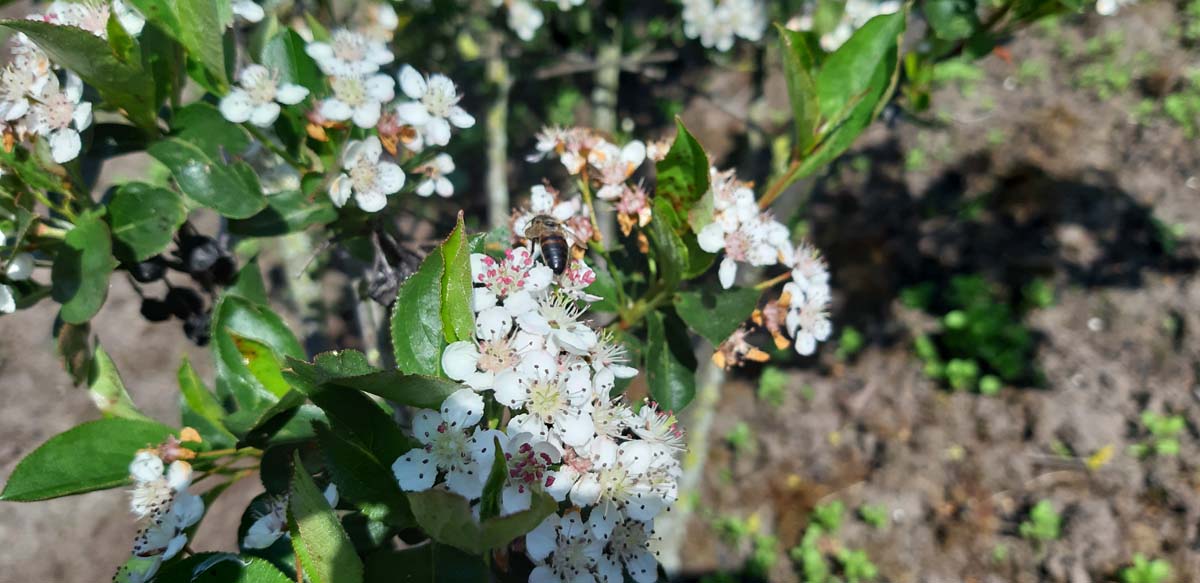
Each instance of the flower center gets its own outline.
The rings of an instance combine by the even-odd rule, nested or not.
[[[138,483],[134,488],[131,498],[131,510],[141,518],[149,517],[156,519],[162,517],[169,511],[175,495],[165,478],[159,478],[151,481]]]
[[[256,103],[263,104],[274,101],[277,91],[277,84],[275,80],[271,78],[263,78],[258,80],[252,87],[247,88],[247,92]]]
[[[543,481],[548,466],[552,461],[549,455],[543,452],[536,452],[529,442],[521,445],[516,453],[506,453],[505,456],[508,461],[509,475],[512,482],[516,483],[519,491],[523,493],[525,489]]]
[[[480,347],[480,358],[477,364],[480,369],[487,372],[497,373],[510,368],[515,365],[516,357],[506,338],[492,342],[481,342]]]
[[[367,52],[366,42],[364,38],[359,35],[349,31],[338,31],[335,35],[332,43],[332,47],[335,57],[340,60],[353,63],[364,60]]]
[[[335,77],[331,83],[332,88],[337,98],[354,108],[357,108],[366,102],[367,94],[366,88],[362,79],[358,77]]]
[[[553,419],[564,411],[568,404],[565,397],[556,380],[544,381],[540,380],[533,383],[530,388],[529,396],[526,406],[530,413],[544,420]]]
[[[453,467],[461,462],[465,455],[467,440],[465,433],[448,428],[443,422],[438,428],[438,432],[427,447],[438,466],[445,468]]]
[[[366,160],[359,160],[349,171],[351,182],[355,190],[359,192],[367,192],[375,190],[378,174],[377,167],[373,164]]]
[[[573,580],[576,576],[589,572],[592,563],[587,552],[587,540],[581,537],[558,547],[553,557],[550,565],[553,571],[558,574],[566,580]]]
[[[60,129],[68,127],[72,121],[75,108],[75,104],[64,94],[58,93],[47,98],[44,103],[44,111],[46,124],[55,129]]]

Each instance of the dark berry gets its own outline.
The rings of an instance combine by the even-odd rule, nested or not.
[[[232,283],[236,274],[236,264],[233,258],[229,255],[222,255],[213,265],[210,271],[213,283],[222,286],[226,286]]]
[[[166,262],[160,254],[128,267],[128,270],[135,280],[141,283],[149,283],[160,279],[165,275],[167,268]]]
[[[153,322],[160,322],[168,319],[171,315],[171,311],[165,301],[152,298],[144,298],[140,310],[142,316],[146,319]]]
[[[189,288],[171,288],[166,297],[166,303],[171,313],[180,319],[186,320],[193,315],[203,312],[203,300],[197,292]]]
[[[210,326],[211,313],[207,312],[193,314],[185,320],[183,327],[186,336],[199,346],[206,346],[211,339]]]
[[[208,271],[224,255],[223,251],[217,241],[210,237],[204,236],[194,236],[187,239],[181,250],[185,269],[189,274],[198,275]]]

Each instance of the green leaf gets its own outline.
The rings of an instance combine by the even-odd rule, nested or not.
[[[7,501],[29,501],[42,500],[110,488],[127,484],[129,480],[129,465],[138,450],[161,443],[173,430],[156,422],[121,418],[108,418],[84,423],[50,439],[20,461],[8,479],[0,499]]]
[[[229,228],[232,233],[251,237],[273,237],[301,231],[313,225],[321,225],[331,223],[339,217],[337,211],[328,197],[318,197],[314,200],[299,190],[292,190],[273,194],[267,197],[267,207],[250,218],[230,221]]]
[[[414,527],[414,521],[407,499],[390,470],[391,460],[380,460],[362,444],[343,437],[344,432],[331,430],[327,425],[317,424],[315,428],[318,444],[325,458],[326,466],[343,499],[354,504],[366,517],[400,529]]]
[[[86,323],[80,325],[63,323],[56,332],[56,351],[62,362],[66,371],[70,375],[73,385],[78,386],[87,380],[91,366],[90,325]]]
[[[539,524],[549,515],[557,510],[557,503],[547,494],[540,492],[534,494],[530,509],[502,517],[494,517],[476,523],[467,499],[444,490],[428,490],[420,492],[409,492],[408,496],[413,513],[419,525],[434,540],[476,555],[482,555],[490,550],[506,546],[517,537],[526,534]]]
[[[147,152],[170,169],[176,182],[185,195],[202,205],[208,207],[229,218],[249,218],[265,208],[267,203],[253,170],[244,162],[227,163],[215,160],[196,145],[178,138],[170,138],[154,143]]]
[[[690,328],[708,340],[716,348],[744,322],[749,319],[757,305],[762,292],[753,288],[732,288],[728,290],[710,290],[681,292],[676,295],[675,304],[678,315]]]
[[[696,360],[684,326],[660,311],[655,311],[647,317],[647,334],[646,365],[647,383],[650,388],[651,397],[658,402],[662,410],[667,411],[679,412],[694,398]]]
[[[503,489],[508,479],[508,464],[501,444],[497,436],[494,440],[494,455],[493,464],[491,468],[482,493],[480,507],[480,517],[482,521],[498,516],[501,511]]]
[[[103,220],[99,211],[86,213],[80,217],[75,226],[67,234],[52,267],[52,297],[62,305],[61,316],[65,322],[75,324],[86,322],[98,312],[107,297],[109,278],[116,263],[112,256],[112,243],[108,226]]]
[[[133,262],[142,261],[163,251],[169,246],[176,232],[186,219],[187,213],[179,196],[173,191],[138,182],[132,182],[121,185],[108,205],[110,223],[117,253]]]
[[[192,144],[204,151],[211,159],[218,160],[227,155],[234,156],[243,154],[249,147],[252,141],[246,130],[240,125],[227,121],[215,106],[204,102],[195,102],[176,111],[171,122],[172,136]]]
[[[205,87],[223,94],[229,83],[225,70],[224,33],[227,25],[222,12],[228,12],[228,0],[211,0],[200,2],[193,0],[172,0],[179,23],[178,31],[179,35],[178,39],[191,56],[202,65],[213,85]],[[203,86],[206,79],[197,79]]]
[[[166,567],[154,578],[155,583],[291,583],[289,578],[268,561],[260,558],[239,556],[231,553],[197,553]]]
[[[443,344],[443,322],[441,316],[441,286],[444,264],[439,254],[431,253],[422,263],[419,269],[400,286],[391,317],[391,333],[397,369],[406,373],[436,375],[440,369],[440,361]]]
[[[297,452],[293,456],[294,470],[288,505],[289,529],[291,533],[293,547],[299,556],[304,571],[311,583],[361,583],[363,575],[363,566],[337,516],[305,470]]]
[[[281,318],[265,306],[258,305],[236,295],[224,294],[213,311],[212,336],[217,376],[217,395],[235,401],[240,411],[263,412],[289,392],[290,387],[281,377],[279,359],[284,357],[303,358],[303,349]]]
[[[104,417],[109,418],[123,418],[154,422],[139,410],[130,397],[122,381],[114,363],[102,347],[98,344],[91,364],[89,374],[89,391],[93,401]]]
[[[792,111],[796,137],[795,150],[804,153],[816,141],[820,112],[816,86],[816,59],[804,33],[790,30],[778,25],[784,62],[784,72]]]
[[[254,304],[264,306],[269,305],[269,300],[259,265],[257,257],[248,261],[238,272],[233,283],[224,290],[224,294],[238,296]]]
[[[38,20],[0,20],[0,25],[26,34],[56,63],[76,73],[86,82],[96,88],[105,102],[124,110],[130,119],[143,128],[149,128],[155,125],[155,90],[152,77],[144,71],[139,61],[122,62],[105,40],[85,30],[70,26],[61,26]]]
[[[109,45],[115,57],[120,61],[124,63],[140,58],[138,45],[121,24],[115,12],[110,12],[106,27]]]
[[[664,283],[668,288],[673,288],[681,282],[685,271],[690,264],[688,248],[672,226],[676,222],[671,218],[675,216],[675,210],[668,198],[654,197],[654,217],[647,229],[654,252],[653,256]]]
[[[924,4],[924,11],[926,19],[937,36],[944,40],[960,40],[971,36],[980,27],[980,22],[976,13],[977,4],[976,0],[926,0]]]
[[[232,448],[238,439],[226,429],[223,422],[226,412],[196,373],[186,356],[180,367],[177,375],[180,392],[181,422],[185,425],[197,429],[203,439],[215,449]]]
[[[305,42],[299,34],[289,28],[282,31],[273,37],[264,47],[261,57],[261,64],[280,73],[280,82],[296,84],[305,87],[312,93],[324,90],[324,78],[316,64],[305,52]]]
[[[373,394],[399,404],[428,409],[438,409],[447,396],[462,388],[461,384],[446,379],[422,375],[409,375],[394,371],[382,371],[365,375],[326,379],[321,383],[323,387],[329,388],[352,389]]]
[[[441,314],[445,339],[449,343],[461,340],[474,340],[475,327],[472,303],[473,288],[471,278],[470,251],[463,221],[463,216],[461,211],[458,216],[457,225],[445,242],[440,247],[440,254],[443,260],[443,267],[441,297]]]
[[[709,188],[710,168],[708,158],[702,147],[686,128],[681,119],[676,118],[677,133],[674,143],[662,161],[656,164],[657,180],[656,196],[666,196],[677,204],[687,205],[700,199]]]
[[[430,542],[422,545],[401,550],[381,550],[367,556],[365,564],[365,582],[370,583],[473,583],[489,580],[488,568],[480,557],[468,554],[447,545]]]

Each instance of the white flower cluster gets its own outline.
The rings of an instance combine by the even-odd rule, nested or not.
[[[8,283],[27,280],[31,277],[34,265],[34,258],[30,253],[20,252],[14,255],[4,266],[3,276]],[[15,312],[16,307],[16,299],[12,289],[9,285],[0,283],[0,314]],[[0,231],[0,250],[7,245],[7,236]],[[3,255],[9,255],[11,251],[5,250]]]
[[[847,41],[857,29],[863,26],[869,20],[877,16],[898,12],[902,7],[902,3],[897,0],[846,0],[841,19],[832,30],[824,31],[819,41],[822,48],[826,51],[834,51]],[[787,24],[787,28],[797,31],[812,31],[814,26],[814,18],[815,2],[806,5],[804,12],[792,18]]]
[[[504,5],[507,9],[507,23],[510,29],[523,41],[531,41],[545,21],[545,17],[538,5],[538,2],[531,0],[492,0],[493,6],[498,8]],[[561,11],[568,11],[574,7],[583,5],[586,0],[547,0],[555,3]]]
[[[144,560],[137,574],[139,582],[150,580],[157,571],[162,562],[173,558],[187,543],[186,530],[200,520],[204,512],[204,501],[198,496],[187,491],[192,479],[192,468],[188,462],[178,459],[165,466],[159,449],[138,451],[129,469],[134,485],[131,495],[130,508],[140,521],[140,527],[133,544],[133,557]]]
[[[782,298],[786,300],[786,326],[789,335],[794,339],[797,352],[806,356],[815,352],[816,342],[827,339],[831,331],[827,310],[830,297],[829,278],[825,264],[814,248],[804,243],[797,247],[792,242],[788,229],[769,212],[760,210],[755,194],[750,186],[738,180],[732,171],[722,171],[710,168],[710,189],[706,196],[712,196],[713,221],[699,228],[697,239],[700,247],[708,253],[725,252],[718,270],[720,284],[728,290],[735,282],[739,262],[760,267],[783,265],[792,269],[792,281],[785,285]]]
[[[682,0],[683,7],[682,14],[685,36],[694,39],[698,38],[703,46],[725,52],[731,49],[737,36],[752,42],[760,41],[767,25],[765,8],[761,0]]]
[[[287,515],[288,497],[284,495],[271,499],[266,510],[261,513],[250,526],[242,542],[243,548],[262,549],[270,547],[282,537],[288,536]],[[324,497],[331,507],[336,508],[339,500],[339,495],[336,485],[330,483],[323,492]]]
[[[640,583],[656,580],[656,561],[646,547],[655,517],[676,499],[684,441],[674,417],[647,402],[637,413],[612,394],[617,378],[632,378],[638,371],[628,366],[624,350],[611,336],[598,334],[583,317],[587,302],[600,299],[584,292],[596,274],[577,259],[559,277],[523,246],[508,250],[502,260],[475,253],[471,258],[474,287],[475,339],[451,343],[442,354],[442,368],[448,376],[466,385],[446,399],[439,411],[419,411],[413,422],[413,434],[424,446],[405,453],[391,466],[402,489],[414,492],[438,485],[472,500],[480,497],[495,455],[492,449],[497,438],[509,467],[501,498],[502,515],[529,509],[534,492],[545,492],[560,502],[569,500],[572,509],[551,516],[526,537],[526,551],[536,565],[530,582],[622,581],[622,569]],[[488,429],[483,417],[487,391],[495,401],[514,414],[502,430]]]
[[[23,33],[14,34],[10,47],[11,61],[0,73],[0,115],[5,125],[4,132],[20,140],[36,136],[47,140],[52,159],[57,163],[66,163],[78,157],[82,148],[81,133],[92,124],[92,104],[83,100],[83,82],[71,71],[63,71]],[[73,3],[57,1],[48,5],[46,13],[29,15],[28,19],[81,28],[103,38],[107,38],[107,23],[112,13],[131,35],[140,33],[145,21],[138,13],[118,0],[107,2]]]

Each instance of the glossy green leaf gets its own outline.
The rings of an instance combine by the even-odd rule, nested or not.
[[[759,301],[762,291],[751,288],[732,288],[727,290],[707,290],[682,292],[676,295],[675,306],[679,317],[692,329],[708,340],[714,347],[718,346],[743,323],[750,318]]]
[[[657,311],[647,316],[647,346],[645,355],[647,380],[651,397],[666,411],[680,412],[694,398],[696,386],[695,372],[697,364],[684,326],[671,316],[666,316],[663,312]]]
[[[185,558],[164,568],[154,579],[155,583],[292,583],[288,577],[268,561],[260,558],[239,556],[231,553],[199,553]]]
[[[108,42],[114,56],[121,62],[126,63],[140,58],[140,50],[136,42],[130,34],[125,30],[115,12],[110,12],[106,27],[106,33],[108,37]]]
[[[396,365],[400,371],[413,374],[436,375],[440,369],[440,358],[444,340],[441,313],[441,292],[444,264],[439,253],[430,253],[416,272],[401,284],[393,307],[390,325]]]
[[[816,141],[820,112],[816,84],[816,59],[804,33],[778,26],[784,65],[784,73],[791,105],[796,138],[795,151],[804,152]]]
[[[224,156],[236,156],[245,153],[252,141],[246,130],[240,125],[228,121],[214,105],[203,102],[195,102],[175,111],[171,122],[172,136],[197,146],[213,160],[220,160]]]
[[[924,5],[924,13],[927,21],[937,36],[944,40],[957,40],[964,39],[974,34],[980,26],[980,22],[976,13],[977,5],[977,0],[925,0]]]
[[[226,65],[225,46],[223,36],[229,22],[225,21],[224,14],[228,11],[229,0],[208,0],[204,1],[186,0],[172,0],[179,24],[179,35],[178,39],[191,56],[202,65],[213,85],[208,89],[223,92],[229,84],[225,69]]]
[[[66,371],[71,378],[73,385],[77,386],[87,381],[91,366],[92,351],[90,338],[91,329],[89,324],[68,324],[64,322],[55,332],[56,342],[56,351]]]
[[[265,306],[257,305],[239,296],[226,294],[218,302],[213,312],[212,342],[215,356],[218,395],[236,402],[240,410],[261,412],[276,402],[291,389],[280,375],[280,359],[286,357],[303,358],[303,349],[281,318]]]
[[[176,232],[187,217],[187,212],[178,194],[170,190],[138,182],[132,182],[121,185],[109,203],[108,208],[113,237],[117,253],[132,261],[141,261],[160,253],[169,246]]]
[[[252,304],[263,306],[269,305],[269,299],[258,262],[258,258],[256,257],[247,262],[236,275],[232,284],[226,287],[224,291],[225,294],[238,296],[248,301]]]
[[[183,425],[195,428],[206,443],[210,444],[215,449],[231,448],[237,441],[236,437],[225,428],[223,421],[226,414],[224,409],[199,377],[185,356],[177,374],[180,393],[181,420]]]
[[[512,540],[529,532],[550,514],[557,511],[557,504],[548,494],[535,492],[530,509],[502,517],[494,517],[476,523],[467,499],[442,489],[408,493],[411,507],[418,524],[434,540],[476,555],[482,555],[490,550],[507,546]]]
[[[208,207],[229,218],[249,218],[266,207],[267,201],[252,169],[244,162],[235,162],[231,164],[213,159],[199,147],[187,141],[177,138],[169,138],[156,143],[148,149],[148,153],[169,168],[181,191],[199,204]]]
[[[126,389],[117,370],[116,366],[102,346],[97,345],[95,353],[91,361],[89,373],[89,392],[92,399],[103,416],[107,418],[123,418],[150,421],[154,421],[139,410],[133,402]]]
[[[288,505],[289,527],[292,537],[293,548],[300,557],[303,569],[311,583],[361,583],[363,575],[363,566],[337,516],[305,470],[298,454],[293,455],[294,470]]]
[[[315,426],[318,444],[324,456],[326,466],[344,501],[351,503],[369,519],[379,521],[399,529],[415,526],[407,499],[390,470],[391,460],[379,460],[366,446],[346,437],[343,432],[331,430],[327,425],[319,424]]]
[[[619,308],[615,280],[608,269],[616,269],[616,265],[608,265],[606,269],[599,266],[594,266],[596,279],[584,290],[588,293],[603,298],[590,304],[590,311],[616,313]]]
[[[656,196],[666,197],[679,204],[687,205],[700,199],[709,188],[710,168],[707,156],[699,142],[692,136],[680,119],[676,117],[677,134],[674,142],[663,160],[656,164],[657,180]]]
[[[41,500],[121,486],[129,482],[129,465],[138,449],[149,447],[161,443],[173,430],[157,422],[122,418],[109,418],[84,423],[51,438],[20,461],[12,472],[0,496],[1,501],[28,501]]]
[[[316,64],[305,52],[305,42],[301,36],[291,29],[286,29],[273,36],[263,49],[261,63],[268,68],[280,72],[280,82],[296,84],[307,88],[312,93],[324,90],[324,78]]]
[[[132,121],[144,128],[153,127],[155,116],[155,90],[152,77],[144,71],[139,61],[122,62],[105,40],[85,30],[69,26],[61,26],[38,20],[12,19],[0,21],[0,25],[27,35],[56,63],[74,72],[90,85],[96,88],[105,102],[124,110]]]
[[[52,267],[52,297],[62,305],[61,314],[63,321],[74,324],[86,322],[97,313],[105,301],[108,292],[109,278],[116,263],[112,256],[112,242],[108,226],[98,212],[90,212],[81,216],[74,227],[67,234]]]
[[[441,312],[444,336],[448,343],[460,340],[473,340],[475,327],[472,305],[473,288],[471,278],[470,250],[461,211],[458,216],[457,225],[445,242],[440,247],[440,252],[443,262],[441,301]]]
[[[365,562],[365,582],[370,583],[474,583],[488,580],[489,576],[487,566],[480,557],[466,553],[447,545],[431,542],[402,550],[381,550],[367,556]]]
[[[324,381],[322,386],[330,388],[349,389],[361,391],[382,397],[394,403],[428,409],[438,409],[446,397],[463,386],[459,383],[441,378],[424,375],[409,375],[394,371],[384,371],[366,375],[335,378]]]
[[[281,192],[267,196],[267,207],[250,218],[230,221],[229,228],[232,233],[255,237],[273,237],[301,231],[313,225],[324,225],[337,220],[338,214],[336,209],[328,198],[323,196],[313,199],[299,190]]]
[[[654,252],[653,256],[661,277],[668,288],[673,288],[683,280],[683,274],[690,262],[688,248],[672,226],[673,221],[668,218],[676,214],[670,201],[665,198],[657,197],[654,200],[654,209],[655,219],[650,222],[647,229]]]

